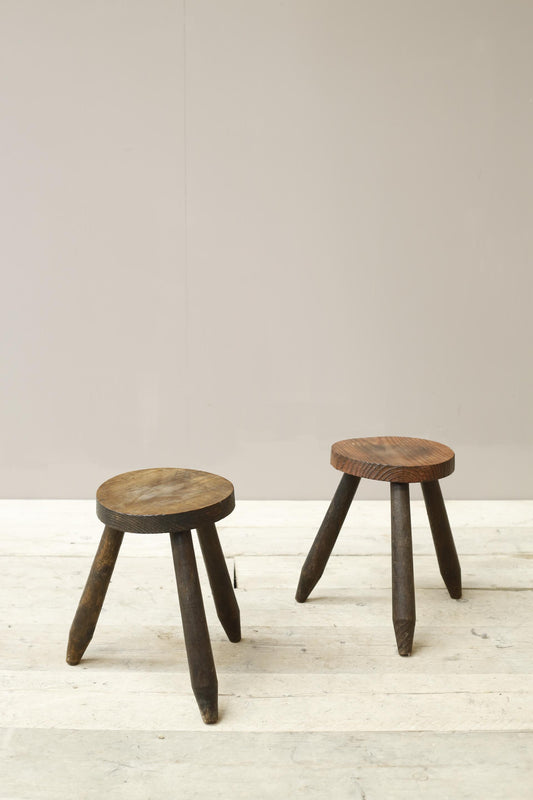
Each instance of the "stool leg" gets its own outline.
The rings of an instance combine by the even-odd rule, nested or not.
[[[302,568],[295,599],[300,603],[304,603],[322,575],[359,484],[360,478],[344,473],[338,487]]]
[[[218,684],[209,635],[191,535],[190,531],[170,532],[173,558],[188,662],[192,687],[204,722],[208,724],[215,723],[218,718]]]
[[[232,581],[228,572],[223,552],[220,543],[215,524],[207,523],[197,529],[197,533],[207,571],[208,576],[218,617],[228,637],[231,642],[239,642],[241,638],[240,615],[239,607],[236,599]]]
[[[414,577],[409,494],[409,484],[391,482],[391,521],[392,535],[391,540],[392,562],[392,616],[399,654],[403,656],[411,655],[416,618],[415,611]]]
[[[462,593],[461,570],[442,494],[439,481],[432,481],[421,484],[431,530],[441,574],[451,597],[455,599],[461,598]]]
[[[106,526],[104,530],[70,630],[66,660],[69,665],[77,665],[80,661],[93,636],[122,542],[124,533]]]

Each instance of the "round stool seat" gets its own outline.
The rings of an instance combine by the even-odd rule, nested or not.
[[[342,440],[333,444],[331,452],[331,464],[338,470],[357,477],[397,483],[426,482],[438,480],[449,475],[454,471],[455,461],[454,452],[444,444],[424,439],[405,437],[372,437]]]
[[[193,529],[206,523],[214,523],[231,513],[235,505],[234,488],[231,482],[220,476],[203,471],[174,468],[157,468],[133,471],[121,474],[106,481],[97,489],[97,516],[107,526],[124,532],[159,533]]]

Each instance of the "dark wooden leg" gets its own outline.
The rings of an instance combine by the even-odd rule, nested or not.
[[[392,561],[392,609],[393,621],[399,655],[406,656],[411,654],[416,620],[412,542],[409,494],[409,483],[391,483],[391,521],[392,535],[391,539]]]
[[[455,599],[461,598],[462,593],[461,570],[439,482],[433,481],[421,484],[440,570],[443,579],[451,597]]]
[[[173,558],[188,662],[192,687],[204,722],[208,724],[218,722],[218,684],[201,591],[192,540],[190,531],[170,532]]]
[[[342,477],[338,487],[302,568],[295,599],[300,603],[304,603],[322,575],[359,484],[360,478],[345,473]]]
[[[70,630],[66,660],[69,665],[77,665],[80,661],[93,636],[122,542],[124,533],[106,526],[103,532],[99,546],[96,554]]]
[[[228,637],[231,642],[239,642],[241,638],[240,613],[233,586],[225,561],[215,524],[207,523],[197,529],[198,537],[207,571],[208,576],[218,617]]]

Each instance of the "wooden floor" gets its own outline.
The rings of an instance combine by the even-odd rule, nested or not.
[[[1,732],[0,800],[104,797],[133,800],[179,798],[306,798],[392,800],[397,798],[530,800],[533,793],[533,501],[449,503],[448,508],[463,569],[464,598],[451,601],[440,579],[422,506],[413,502],[417,623],[413,656],[398,657],[391,623],[389,503],[355,501],[324,576],[305,605],[293,601],[299,571],[325,509],[323,502],[242,502],[219,529],[241,609],[243,640],[238,645],[227,642],[216,617],[202,564],[200,568],[219,681],[221,719],[217,726],[203,726],[190,688],[168,536],[127,534],[93,642],[80,666],[68,667],[64,660],[68,630],[101,533],[92,501],[0,501],[3,626],[0,648]]]

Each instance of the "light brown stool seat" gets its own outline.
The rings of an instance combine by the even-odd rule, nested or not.
[[[67,662],[72,665],[78,664],[92,638],[125,532],[142,533],[170,533],[171,544],[191,682],[204,722],[212,723],[218,720],[218,685],[190,530],[196,528],[219,620],[231,642],[238,642],[241,637],[239,608],[214,523],[231,513],[235,504],[233,485],[218,475],[196,470],[165,468],[133,471],[116,476],[102,484],[97,491],[97,516],[106,525],[71,628],[67,652]]]
[[[158,533],[179,530],[195,529],[205,522],[216,522],[230,514],[235,507],[234,487],[226,478],[210,473],[196,470],[163,468],[132,471],[116,476],[106,481],[97,490],[97,515],[104,524],[123,531],[146,533]]]
[[[454,452],[447,446],[434,441],[405,437],[373,437],[342,440],[332,445],[331,464],[344,474],[303,566],[296,594],[297,602],[305,602],[323,573],[352,501],[361,478],[385,481],[391,483],[392,614],[399,655],[411,655],[416,618],[409,492],[409,483],[420,482],[425,502],[441,574],[451,597],[457,599],[461,597],[461,571],[438,479],[451,475],[455,465]]]

